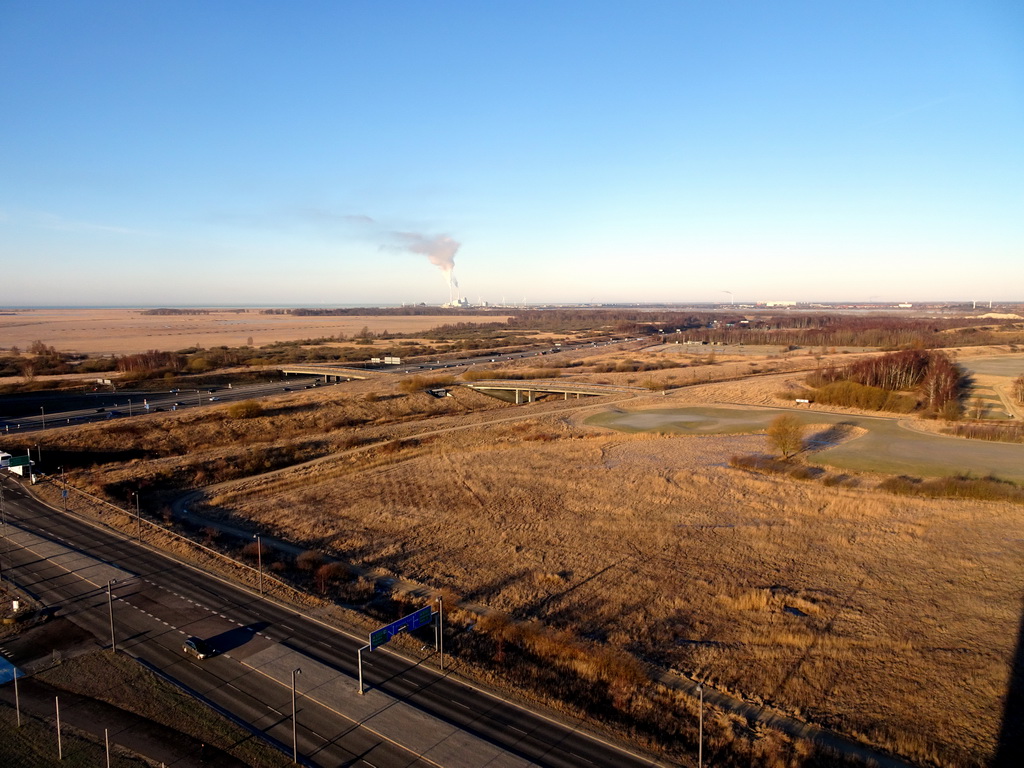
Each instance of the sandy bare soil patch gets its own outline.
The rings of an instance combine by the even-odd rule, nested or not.
[[[60,351],[93,354],[130,354],[153,350],[171,351],[190,347],[243,346],[251,342],[256,347],[274,342],[357,334],[366,326],[371,332],[411,333],[423,331],[453,321],[451,316],[333,316],[312,317],[285,315],[263,315],[257,309],[239,313],[229,310],[213,311],[206,315],[143,315],[138,309],[37,309],[33,310],[12,310],[13,314],[0,314],[0,347],[26,349],[37,340]],[[504,322],[508,317],[487,314],[479,316],[459,316],[459,322]]]

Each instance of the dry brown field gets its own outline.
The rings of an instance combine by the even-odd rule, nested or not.
[[[818,360],[807,353],[754,359],[723,354],[707,365],[707,351],[687,361],[690,367],[649,372],[595,373],[587,366],[617,359],[653,359],[665,350],[633,350],[618,356],[606,352],[572,369],[570,355],[552,355],[545,363],[584,379],[641,385],[651,377],[687,386],[662,394],[512,406],[461,388],[444,400],[367,381],[269,400],[263,417],[232,421],[225,407],[51,433],[42,450],[108,452],[111,463],[73,476],[82,487],[116,489],[178,475],[185,487],[206,487],[211,516],[231,518],[365,568],[393,574],[518,621],[562,631],[597,648],[617,650],[753,703],[832,729],[926,765],[967,767],[986,764],[995,749],[1024,597],[1024,518],[1020,507],[1002,503],[897,497],[876,490],[877,477],[862,476],[840,486],[753,473],[729,466],[732,455],[767,451],[765,436],[661,436],[612,433],[582,424],[596,409],[726,402],[779,405],[772,393],[800,381],[793,369],[813,367]],[[252,457],[283,448],[306,463],[253,476]],[[751,374],[751,364],[769,375],[706,383]]]
[[[252,345],[257,347],[274,342],[357,334],[366,326],[371,332],[412,333],[423,331],[452,321],[451,316],[328,316],[316,317],[262,314],[255,308],[242,313],[231,310],[212,310],[206,315],[143,315],[140,309],[41,309],[11,310],[0,314],[0,348],[18,347],[24,351],[36,340],[61,351],[91,354],[133,354],[151,350],[172,351],[191,347],[244,346],[252,339]],[[508,316],[484,314],[478,317],[460,315],[460,322],[504,322]]]
[[[659,438],[588,433],[555,416],[474,432],[461,431],[393,458],[321,465],[304,476],[283,475],[220,495],[216,505],[293,539],[492,606],[517,619],[534,619],[630,652],[754,701],[840,730],[921,760],[937,757],[939,765],[970,765],[993,750],[1019,621],[1024,554],[1012,543],[1024,537],[1020,508],[990,503],[899,499],[866,489],[836,489],[785,478],[755,476],[726,466],[731,454],[765,450],[763,437]]]

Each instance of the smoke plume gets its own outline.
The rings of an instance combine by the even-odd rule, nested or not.
[[[458,283],[454,275],[454,257],[461,244],[452,238],[444,235],[428,237],[418,233],[402,232],[397,234],[403,244],[403,248],[411,252],[426,255],[430,263],[440,268],[449,286],[452,300],[457,298]]]

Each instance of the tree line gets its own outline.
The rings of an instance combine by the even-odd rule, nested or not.
[[[816,388],[814,400],[831,404],[906,412],[918,407],[948,416],[959,412],[959,398],[963,389],[963,373],[944,352],[917,349],[900,351],[853,362],[845,366],[830,365],[816,370],[807,377],[807,383]],[[895,393],[915,391],[919,401]]]

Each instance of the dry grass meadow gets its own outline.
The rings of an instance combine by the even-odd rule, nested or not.
[[[184,489],[206,487],[209,514],[235,519],[367,569],[379,569],[520,622],[564,632],[598,653],[608,649],[891,751],[924,766],[980,766],[993,756],[1021,613],[1024,525],[1021,507],[1006,503],[897,497],[874,489],[878,478],[862,477],[837,486],[730,467],[731,456],[767,451],[765,436],[667,436],[614,433],[583,425],[584,418],[617,400],[546,401],[515,407],[462,388],[443,400],[366,380],[267,401],[264,416],[232,420],[223,407],[49,433],[43,450],[66,456],[85,447],[111,461],[73,474],[75,484],[114,495],[147,483],[166,498]],[[817,355],[720,356],[659,349],[596,357],[553,355],[545,364],[586,380],[645,387],[663,382],[685,387],[616,401],[633,409],[713,402],[780,404],[771,395],[799,379],[783,371],[814,367]],[[595,366],[628,358],[652,361],[676,353],[687,367],[650,371],[595,371]]]
[[[275,342],[358,334],[366,326],[371,332],[414,333],[427,330],[451,321],[448,316],[320,316],[264,315],[254,308],[241,313],[230,310],[210,310],[209,314],[185,315],[146,315],[137,309],[25,309],[0,312],[0,346],[7,348],[16,346],[25,351],[36,340],[61,351],[91,354],[133,354],[153,350],[177,350],[191,347],[238,346],[261,346]],[[466,322],[503,322],[507,316],[487,314],[479,317],[466,316]]]

